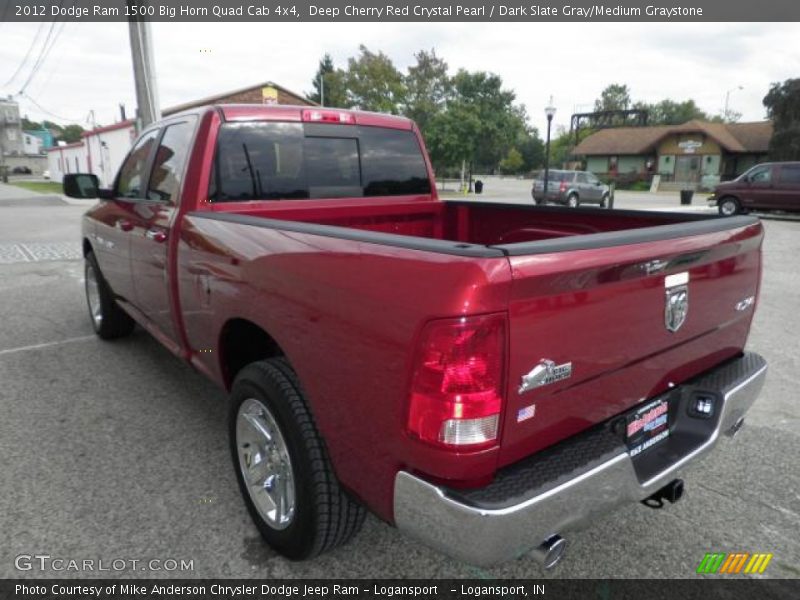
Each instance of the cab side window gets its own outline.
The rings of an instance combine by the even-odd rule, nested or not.
[[[145,178],[151,154],[154,149],[155,143],[158,136],[158,130],[153,130],[140,138],[125,160],[120,170],[114,196],[124,198],[145,198]]]
[[[174,202],[189,150],[193,131],[193,122],[186,121],[167,126],[157,149],[147,191],[147,198],[151,200],[168,203]]]
[[[800,165],[783,165],[781,168],[780,183],[787,184],[791,184],[795,186],[800,186]]]

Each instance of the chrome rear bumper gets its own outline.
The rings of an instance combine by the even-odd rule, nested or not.
[[[469,563],[487,565],[520,557],[553,535],[579,527],[622,504],[646,499],[675,478],[681,468],[711,450],[722,433],[734,434],[741,424],[741,420],[760,392],[766,376],[767,364],[758,354],[746,353],[675,389],[676,412],[670,426],[672,446],[659,451],[657,446],[632,459],[619,437],[619,445],[609,444],[610,431],[597,431],[596,439],[566,440],[561,453],[552,452],[548,464],[538,468],[535,455],[529,466],[521,468],[510,467],[511,474],[476,494],[465,493],[434,485],[403,470],[396,475],[394,495],[394,519],[398,529],[444,553]],[[717,400],[714,419],[704,424],[686,413],[688,398],[700,391],[714,393]],[[539,474],[544,470],[553,471],[553,465],[564,465],[564,469],[545,482]],[[577,465],[575,457],[587,455],[586,448],[601,448],[599,454]]]

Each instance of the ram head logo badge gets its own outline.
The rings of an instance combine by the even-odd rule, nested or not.
[[[665,280],[665,306],[664,321],[667,330],[671,332],[677,332],[684,323],[687,317],[689,305],[689,294],[688,289],[689,273],[687,272],[668,276]]]
[[[518,390],[519,395],[537,388],[571,377],[572,371],[572,362],[556,365],[554,361],[547,359],[542,359],[530,372],[522,376],[521,384]]]

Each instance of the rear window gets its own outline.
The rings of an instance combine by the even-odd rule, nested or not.
[[[298,123],[258,123],[230,123],[222,126],[218,138],[215,161],[209,195],[214,201],[231,201],[384,196],[431,193],[426,165],[414,132],[370,127],[306,125]]]
[[[573,175],[575,175],[571,172],[559,171],[551,171],[548,175],[549,181],[555,181],[559,182],[564,181],[572,181]]]

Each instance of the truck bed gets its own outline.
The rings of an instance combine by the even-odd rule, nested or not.
[[[302,231],[316,232],[335,237],[352,237],[347,232],[327,229],[333,227],[393,236],[353,236],[366,241],[414,248],[414,241],[394,236],[418,239],[419,249],[469,255],[528,254],[573,249],[582,249],[669,238],[687,234],[730,229],[733,224],[721,222],[716,216],[679,213],[582,208],[578,210],[559,207],[474,202],[470,201],[428,201],[411,198],[370,203],[337,201],[335,205],[328,205],[324,202],[253,203],[218,207],[218,216],[255,225],[285,227],[289,224],[257,222],[254,218],[324,226],[325,229],[299,227]],[[629,232],[627,236],[611,235],[599,237],[595,234],[609,234],[623,231]],[[420,240],[440,241],[446,244],[427,244]],[[530,244],[549,240],[558,244]],[[591,239],[579,239],[593,234]]]

